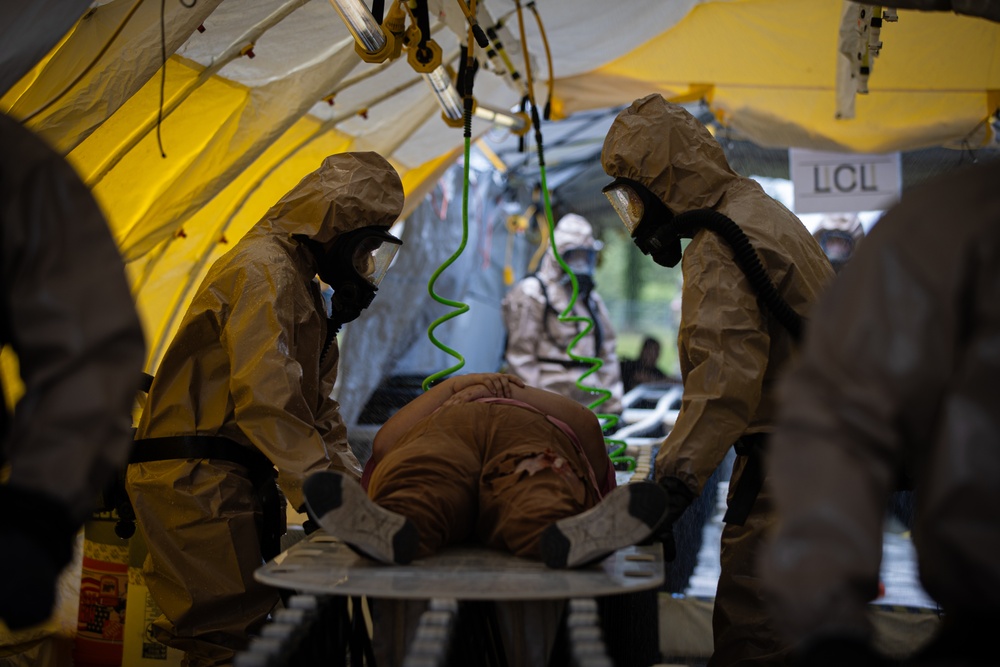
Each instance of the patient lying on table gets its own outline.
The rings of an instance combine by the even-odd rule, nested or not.
[[[498,373],[481,373],[453,377],[428,390],[391,417],[378,432],[360,485],[335,471],[316,472],[306,480],[304,490],[308,508],[326,532],[346,543],[359,553],[384,563],[408,564],[412,559],[430,556],[445,547],[473,542],[544,562],[552,568],[578,567],[599,561],[620,548],[638,543],[650,537],[667,512],[667,495],[656,483],[636,482],[617,488],[597,416],[588,408],[558,394],[524,385],[516,376]]]

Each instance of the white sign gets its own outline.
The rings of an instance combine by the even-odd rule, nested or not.
[[[900,154],[852,154],[825,152],[791,148],[789,152],[790,173],[794,188],[793,210],[797,213],[829,213],[885,210],[898,201],[902,188]]]

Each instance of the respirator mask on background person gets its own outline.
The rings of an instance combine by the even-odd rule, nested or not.
[[[355,320],[372,302],[380,284],[401,244],[401,240],[390,234],[387,227],[366,227],[342,234],[328,251],[318,257],[319,264],[318,273],[321,279],[334,290],[330,299],[331,311],[330,320],[334,322],[337,329],[345,323]]]
[[[839,271],[844,266],[854,253],[856,245],[856,239],[850,232],[838,229],[820,229],[813,234],[834,268]]]
[[[596,268],[599,246],[592,248],[579,247],[567,249],[561,256],[564,262],[576,277],[579,291],[584,294],[588,294],[593,290],[595,283],[593,275]],[[562,281],[567,284],[571,283],[569,275],[564,275]]]
[[[623,178],[617,178],[602,190],[628,230],[637,247],[645,254],[650,256],[659,265],[670,268],[676,266],[682,256],[681,237],[671,224],[674,215],[659,198],[638,182]]]

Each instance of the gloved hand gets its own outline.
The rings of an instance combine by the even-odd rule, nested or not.
[[[658,480],[658,484],[667,491],[669,501],[669,507],[667,515],[652,539],[662,544],[664,562],[672,562],[676,557],[676,545],[673,533],[673,526],[694,500],[695,495],[680,479],[673,477],[665,477]]]
[[[42,623],[50,617],[55,603],[55,587],[61,568],[56,566],[44,547],[24,534],[14,530],[0,530],[0,572],[7,573],[0,578],[0,618],[13,631]]]
[[[55,601],[55,589],[59,574],[72,558],[73,546],[79,526],[73,522],[65,506],[54,498],[13,484],[0,485],[0,570],[3,574],[0,578],[0,617],[10,629],[15,630],[44,622],[51,614]]]
[[[888,667],[896,663],[880,654],[867,642],[855,637],[839,636],[835,637],[826,637],[810,643],[793,653],[792,662],[793,667],[842,667],[847,664],[853,667]]]

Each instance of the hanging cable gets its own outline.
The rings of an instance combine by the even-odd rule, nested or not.
[[[305,4],[309,0],[287,0],[268,16],[239,36],[211,59],[210,63],[202,70],[195,79],[183,84],[173,92],[169,100],[160,105],[157,115],[151,115],[142,122],[130,128],[128,136],[113,150],[102,155],[100,162],[86,179],[87,186],[92,189],[98,185],[116,165],[163,121],[179,108],[181,104],[202,86],[209,82],[224,66],[243,55],[246,45],[255,43],[264,33],[282,21],[295,10]],[[360,77],[368,75],[384,66],[380,65],[365,71]],[[76,146],[71,144],[69,150]]]
[[[160,17],[161,59],[158,113],[156,127],[156,132],[157,144],[162,158],[167,158],[162,143],[161,128],[163,116],[165,92],[166,68],[167,59],[166,50],[165,17],[165,6],[166,0],[161,0]]]
[[[471,128],[474,104],[473,95],[473,86],[475,70],[474,43],[475,37],[470,26],[468,33],[468,44],[463,50],[464,57],[461,62],[460,69],[461,80],[459,82],[463,98],[464,114],[464,155],[463,178],[462,219],[462,238],[459,247],[432,275],[428,284],[428,292],[433,300],[455,309],[433,321],[427,331],[428,338],[434,345],[457,360],[456,364],[431,375],[423,379],[422,388],[425,391],[441,378],[448,376],[464,367],[465,361],[461,354],[440,342],[434,334],[435,329],[446,322],[469,311],[469,304],[440,297],[433,289],[438,277],[461,256],[468,242],[469,228],[469,192],[471,149]],[[474,16],[475,0],[470,0],[470,7]]]
[[[87,75],[100,60],[114,42],[135,13],[143,0],[136,0],[125,16],[91,62],[67,85],[56,95],[40,107],[19,121],[25,125],[34,118],[45,111],[61,99]],[[99,10],[95,8],[91,13]]]
[[[550,47],[540,14],[537,9],[534,1],[530,1],[527,6],[531,10],[535,17],[542,41],[546,56],[548,69],[547,94],[546,102],[542,116],[545,121],[550,120],[551,112],[551,101],[553,96],[554,78],[553,64]]]
[[[570,359],[591,365],[577,380],[576,385],[581,391],[598,394],[598,398],[587,406],[602,422],[602,430],[611,430],[618,422],[620,418],[611,414],[604,414],[597,412],[597,408],[611,398],[611,391],[603,388],[587,385],[584,381],[602,368],[603,362],[598,358],[578,355],[572,351],[581,339],[587,336],[596,324],[589,318],[571,315],[579,295],[579,285],[576,276],[562,258],[554,241],[555,227],[547,183],[541,122],[534,98],[532,74],[524,26],[523,14],[520,0],[515,0],[521,43],[524,54],[525,76],[538,157],[541,180],[541,186],[547,223],[552,241],[553,254],[562,270],[570,277],[572,291],[570,299],[566,307],[558,317],[559,321],[565,323],[585,323],[584,327],[571,341],[566,351]],[[635,457],[625,456],[626,442],[605,438],[606,444],[615,447],[609,453],[609,458],[614,465],[623,464],[630,470],[634,470],[636,462]]]
[[[466,17],[468,24],[476,43],[485,50],[489,45],[489,41],[479,24],[474,9],[471,5],[467,6],[463,0],[456,1]]]

